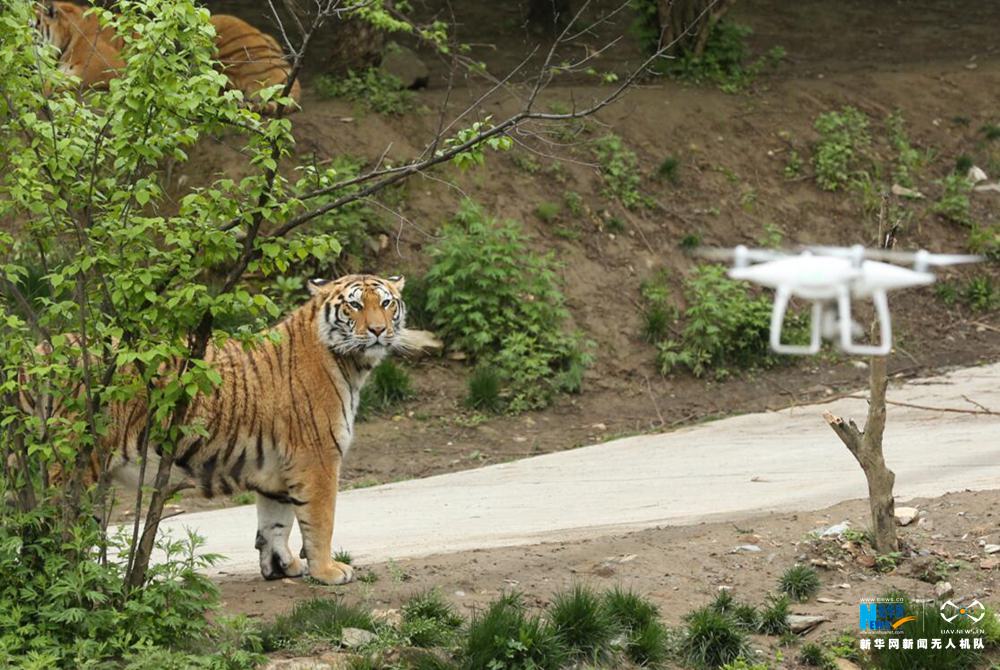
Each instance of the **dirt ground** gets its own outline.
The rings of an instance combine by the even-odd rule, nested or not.
[[[792,607],[792,613],[824,616],[830,619],[804,636],[803,640],[827,640],[858,629],[858,602],[896,588],[916,599],[934,599],[934,583],[943,576],[954,587],[953,601],[964,603],[976,599],[993,604],[998,583],[997,561],[987,557],[981,543],[1000,543],[1000,520],[995,513],[1000,497],[1000,491],[966,492],[906,502],[922,511],[922,518],[899,530],[905,551],[897,566],[884,574],[872,568],[874,558],[843,539],[815,539],[811,533],[845,521],[856,531],[868,526],[867,501],[853,500],[818,511],[764,514],[726,522],[684,527],[666,527],[575,542],[474,551],[358,567],[362,581],[343,587],[327,587],[296,580],[265,582],[256,577],[224,580],[220,584],[225,612],[267,618],[288,611],[295,601],[309,597],[338,597],[378,609],[397,608],[413,594],[436,588],[467,616],[505,591],[519,590],[533,606],[544,607],[553,593],[580,582],[602,589],[620,584],[647,595],[660,607],[665,624],[679,626],[684,614],[711,601],[721,588],[728,588],[737,599],[758,604],[777,589],[778,577],[796,562],[816,564],[823,585],[815,599]],[[774,658],[776,638],[756,637],[754,646]],[[795,652],[785,649],[783,668],[794,668]],[[756,553],[736,549],[746,544],[761,548]]]
[[[468,468],[733,414],[778,408],[862,387],[866,374],[857,361],[832,354],[715,382],[679,373],[663,378],[655,367],[656,348],[642,341],[640,282],[663,268],[669,271],[677,305],[683,307],[680,280],[696,263],[678,247],[683,236],[696,233],[708,245],[760,244],[768,231],[778,231],[783,244],[874,242],[876,224],[862,212],[856,194],[822,192],[810,177],[809,157],[816,115],[849,104],[870,114],[876,153],[889,159],[883,121],[893,109],[902,112],[913,145],[932,156],[916,181],[928,200],[899,203],[913,214],[898,236],[900,248],[966,249],[968,230],[935,216],[929,207],[958,156],[966,154],[993,176],[1000,175],[1000,142],[985,142],[979,128],[998,121],[995,92],[1000,84],[1000,47],[994,39],[1000,5],[967,1],[888,3],[757,0],[737,3],[733,18],[754,28],[750,44],[756,55],[780,44],[789,55],[776,69],[764,71],[747,92],[734,95],[664,79],[649,79],[567,139],[554,138],[552,128],[531,125],[516,135],[516,149],[464,174],[452,167],[409,181],[400,194],[378,204],[388,248],[364,260],[366,270],[419,275],[427,266],[426,248],[466,194],[498,217],[522,220],[536,249],[556,254],[573,326],[593,343],[594,360],[578,396],[563,396],[550,408],[513,417],[476,415],[462,406],[470,367],[443,357],[408,363],[417,396],[393,412],[362,423],[343,474],[344,486],[365,486]],[[374,114],[346,101],[318,99],[306,76],[304,110],[293,117],[299,152],[323,159],[340,154],[401,160],[415,155],[432,135],[445,97],[454,114],[482,91],[482,83],[466,79],[446,97],[446,63],[422,51],[433,72],[430,88],[417,92],[414,112],[397,117]],[[897,350],[889,365],[894,374],[908,376],[1000,358],[999,314],[973,312],[962,306],[946,306],[930,288],[892,295]],[[516,8],[505,3],[457,3],[458,37],[473,44],[472,57],[485,59],[492,72],[504,72],[537,38],[516,21]],[[590,143],[611,131],[638,155],[642,191],[655,205],[630,211],[604,196]],[[222,139],[203,146],[176,179],[202,180],[221,173],[233,178],[246,168],[244,158]],[[586,101],[611,90],[588,81],[557,79],[544,96],[543,105]],[[582,194],[586,214],[578,219],[564,212],[546,223],[534,213],[539,202],[560,202],[569,190]],[[640,58],[630,39],[598,58],[597,68],[624,72]],[[999,221],[1000,197],[996,193],[973,194],[973,217],[984,226]],[[681,160],[677,185],[655,178],[656,168],[666,155]],[[499,118],[516,108],[515,95],[502,95],[478,112]],[[807,163],[803,177],[788,180],[783,171],[792,150],[798,151]],[[623,17],[589,38],[588,49],[629,26]],[[943,271],[942,279],[956,282],[981,270],[1000,277],[994,267]],[[216,507],[232,501],[188,499],[183,509]],[[429,18],[441,9],[431,1],[416,5]],[[624,230],[610,233],[607,223],[614,216],[624,223]]]

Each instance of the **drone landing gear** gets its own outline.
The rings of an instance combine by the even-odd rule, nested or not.
[[[810,345],[790,345],[781,343],[781,333],[789,301],[792,293],[786,288],[779,287],[776,292],[772,315],[770,331],[770,346],[776,353],[798,355],[812,355],[819,352],[821,345],[821,326],[823,306],[820,302],[814,302],[812,308]]]
[[[878,321],[880,336],[879,345],[862,345],[854,342],[852,333],[851,298],[849,288],[845,286],[840,289],[838,297],[840,325],[840,346],[845,352],[858,355],[865,355],[884,356],[890,353],[892,344],[891,337],[891,324],[886,291],[875,291],[871,294]]]

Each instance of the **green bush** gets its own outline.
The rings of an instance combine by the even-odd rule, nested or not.
[[[280,615],[272,622],[262,627],[260,633],[263,650],[269,652],[284,649],[292,646],[297,640],[306,636],[334,643],[339,643],[342,630],[346,628],[357,628],[375,632],[376,626],[370,613],[358,607],[346,604],[336,599],[315,598],[295,603],[290,614]]]
[[[985,275],[979,275],[969,280],[963,291],[963,299],[973,310],[982,312],[989,311],[997,307],[1000,302],[1000,295],[998,295],[989,276]]]
[[[759,631],[764,634],[779,636],[789,631],[789,626],[787,619],[789,612],[789,600],[785,594],[780,596],[769,596],[766,604],[760,612]]]
[[[322,98],[343,98],[364,104],[367,108],[378,113],[398,115],[405,113],[411,109],[413,104],[413,93],[403,88],[402,83],[398,78],[373,67],[357,72],[349,70],[347,76],[335,77],[331,75],[322,75],[313,80],[313,87]]]
[[[635,153],[627,147],[618,135],[609,134],[595,141],[594,150],[605,185],[603,193],[606,197],[613,198],[629,209],[633,209],[642,203],[643,199],[639,190],[640,176],[638,170],[638,160]]]
[[[556,594],[549,608],[549,619],[554,630],[575,656],[595,658],[608,652],[612,638],[618,633],[618,627],[606,608],[603,600],[593,590],[581,585],[577,585],[567,592]]]
[[[772,308],[771,300],[765,296],[752,297],[744,285],[729,279],[725,275],[726,269],[720,266],[702,265],[685,282],[684,294],[687,306],[683,314],[684,326],[680,340],[668,340],[660,343],[658,361],[661,373],[666,375],[678,368],[686,368],[699,378],[711,372],[716,379],[726,378],[734,368],[770,367],[779,360],[769,352],[770,317]],[[802,320],[793,314],[789,314],[783,329],[784,341],[800,342],[806,331]]]
[[[751,652],[746,632],[728,616],[717,611],[711,607],[703,607],[684,616],[686,629],[680,644],[680,653],[687,663],[697,668],[713,669],[749,657]]]
[[[625,653],[630,660],[640,666],[656,666],[664,662],[670,653],[670,642],[669,633],[659,619],[659,610],[655,605],[632,591],[617,587],[604,595],[605,607],[610,617],[625,634]]]
[[[478,206],[467,199],[454,220],[443,228],[441,240],[429,251],[433,263],[427,273],[427,306],[438,334],[452,346],[466,353],[480,366],[491,367],[501,379],[505,408],[515,412],[547,405],[556,393],[578,391],[587,359],[577,338],[566,333],[563,326],[568,315],[556,279],[551,255],[536,255],[525,246],[523,228],[514,221],[499,222],[487,217]]]
[[[818,574],[815,569],[805,565],[795,565],[784,572],[779,581],[780,590],[794,600],[801,602],[807,601],[817,594],[821,585]]]
[[[569,656],[566,646],[553,629],[541,619],[527,614],[521,598],[518,594],[508,594],[494,602],[483,612],[476,615],[470,623],[463,651],[465,670],[495,669],[500,670],[560,670]]]
[[[401,366],[390,359],[386,359],[373,369],[367,382],[361,391],[358,412],[359,419],[365,420],[371,413],[384,412],[391,410],[404,401],[411,398],[415,395],[409,373]]]
[[[966,226],[972,226],[971,204],[969,195],[973,188],[964,174],[949,174],[938,182],[942,188],[942,194],[932,208],[933,212],[954,223]]]
[[[675,59],[669,61],[665,68],[668,73],[678,78],[700,84],[707,83],[715,84],[728,93],[734,93],[747,88],[766,67],[777,65],[785,56],[785,50],[779,46],[773,48],[764,56],[748,63],[749,55],[747,40],[753,31],[749,26],[726,20],[720,20],[711,30],[702,53],[698,56],[692,52],[683,52]]]
[[[198,647],[210,647],[210,638],[218,632],[204,616],[217,606],[218,591],[202,573],[217,557],[196,553],[202,540],[193,534],[182,540],[163,540],[158,543],[166,558],[150,569],[145,586],[124,598],[122,592],[124,565],[119,561],[100,561],[102,547],[113,553],[126,550],[123,538],[112,538],[109,545],[94,521],[83,516],[81,525],[67,529],[67,537],[60,537],[61,510],[41,506],[26,514],[0,510],[0,633],[0,667],[76,668],[102,668],[119,658],[140,664],[144,653],[171,654],[191,666],[211,660],[199,657]],[[248,662],[260,659],[252,652],[247,652]],[[221,663],[221,650],[215,659]]]
[[[820,137],[814,152],[813,162],[818,185],[825,190],[832,191],[842,189],[852,181],[859,169],[859,162],[871,143],[868,118],[864,113],[853,107],[847,106],[840,110],[823,113],[817,119],[814,126]]]

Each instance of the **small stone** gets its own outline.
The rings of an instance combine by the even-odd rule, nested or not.
[[[358,648],[373,642],[377,637],[373,632],[362,629],[356,628],[344,628],[341,632],[341,645],[348,648]]]
[[[753,553],[760,552],[761,548],[757,545],[752,544],[738,545],[731,553],[746,552]]]
[[[919,513],[919,509],[912,507],[897,507],[895,510],[895,518],[898,525],[903,526],[907,526],[913,522],[917,517]]]
[[[817,615],[801,615],[791,614],[787,616],[787,621],[790,627],[791,632],[798,634],[810,631],[821,623],[831,621],[828,617]]]
[[[980,560],[979,565],[980,569],[987,570],[993,570],[1000,566],[1000,559],[994,558],[986,558]]]
[[[848,583],[843,583],[838,585],[837,584],[837,588],[846,589],[850,589],[851,585]]]
[[[950,582],[945,581],[936,582],[934,589],[935,591],[935,595],[938,599],[950,597],[954,594],[954,589]]]
[[[844,602],[841,600],[825,597],[817,597],[817,602],[825,604],[831,604],[840,605]]]
[[[599,431],[604,431],[608,430],[606,424],[602,423],[594,423],[596,424],[592,424],[591,429],[592,428]]]
[[[461,351],[453,351],[448,353],[448,360],[459,361],[463,361],[467,359],[467,355]]]
[[[1000,545],[996,544],[988,544],[988,543],[983,546],[983,551],[987,554],[994,554],[1000,552]]]
[[[902,186],[898,184],[893,184],[891,188],[892,194],[902,197],[913,199],[922,199],[926,196],[920,192],[918,190]]]
[[[462,590],[458,590],[453,593],[457,597],[465,597],[466,593]]]

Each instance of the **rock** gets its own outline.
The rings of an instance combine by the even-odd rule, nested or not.
[[[979,166],[973,166],[968,170],[967,179],[973,184],[977,184],[980,182],[988,180],[988,175]]]
[[[902,186],[898,184],[893,184],[890,191],[895,195],[912,199],[921,199],[925,197],[922,193],[915,189]]]
[[[994,182],[996,183],[980,184],[977,185],[972,189],[976,192],[1000,192],[1000,182]]]
[[[387,624],[394,627],[398,627],[402,622],[402,616],[399,609],[375,609],[371,611],[373,620]]]
[[[336,667],[324,661],[309,657],[303,657],[299,658],[281,659],[271,661],[268,665],[265,666],[264,670],[332,670]]]
[[[988,544],[988,543],[983,546],[983,551],[987,554],[994,554],[1000,552],[1000,545],[996,544]]]
[[[980,560],[979,565],[980,569],[987,570],[993,570],[1000,566],[1000,559],[994,558],[985,558]]]
[[[459,361],[463,361],[467,359],[467,354],[461,351],[453,351],[448,354],[448,360]]]
[[[913,522],[917,517],[919,513],[919,509],[912,507],[897,507],[895,510],[895,518],[898,525],[903,526],[907,526]]]
[[[841,600],[825,597],[817,597],[817,602],[825,604],[831,604],[840,605],[844,602]]]
[[[729,553],[747,552],[752,553],[760,552],[761,548],[757,545],[751,544],[746,544],[742,545],[739,545]]]
[[[375,634],[367,630],[356,628],[344,628],[341,633],[341,645],[348,648],[357,648],[373,642],[377,637]]]
[[[787,621],[790,627],[791,632],[798,634],[810,631],[821,623],[831,621],[828,617],[817,615],[801,615],[791,614],[787,616]]]
[[[939,599],[950,597],[954,594],[954,589],[950,582],[945,581],[941,581],[936,583],[934,588],[935,592],[935,596]]]
[[[426,87],[429,81],[429,70],[426,64],[419,58],[415,52],[408,48],[391,42],[387,47],[380,66],[381,71],[397,78],[405,89],[416,89]]]
[[[839,536],[849,529],[850,525],[848,521],[843,521],[843,522],[827,527],[829,528],[813,531],[821,537],[837,537]]]

